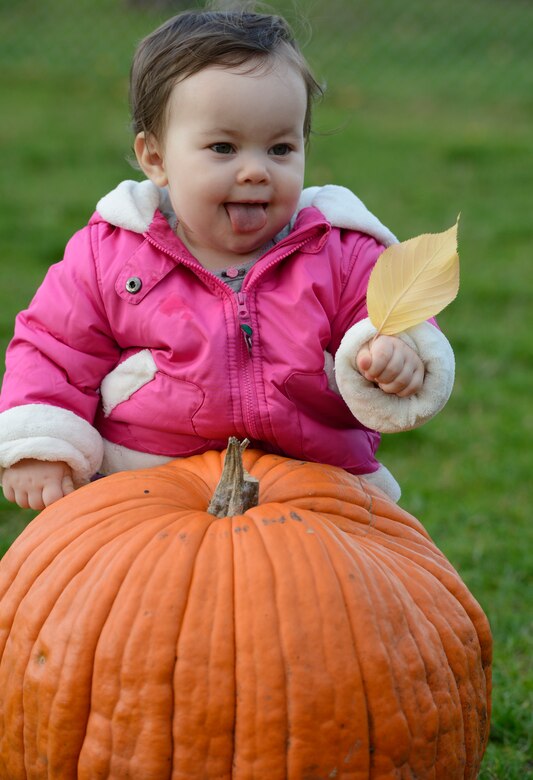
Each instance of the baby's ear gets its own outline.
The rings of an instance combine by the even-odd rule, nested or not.
[[[159,145],[155,138],[151,135],[147,136],[144,131],[137,134],[134,144],[134,149],[139,165],[147,177],[155,184],[159,187],[165,187],[168,183],[163,160]]]

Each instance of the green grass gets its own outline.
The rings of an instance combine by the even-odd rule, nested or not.
[[[504,7],[496,0],[450,0],[446,3],[388,0],[354,4],[338,1],[308,4],[316,32],[306,50],[321,78],[327,76],[329,87],[325,101],[317,108],[307,176],[308,184],[336,183],[352,187],[400,238],[449,227],[460,211],[461,290],[458,299],[438,318],[457,354],[457,381],[452,398],[443,413],[421,430],[385,438],[380,455],[403,485],[402,505],[421,520],[488,613],[495,639],[493,716],[490,742],[480,778],[522,779],[532,774],[531,739],[533,732],[533,677],[531,671],[532,535],[528,501],[532,459],[530,270],[533,229],[530,198],[533,191],[533,9],[525,2],[510,0]],[[10,30],[11,50],[0,46],[3,163],[0,239],[4,284],[0,292],[0,349],[7,345],[16,311],[26,304],[50,263],[60,259],[67,237],[87,220],[99,197],[122,179],[136,176],[127,163],[130,144],[127,115],[126,86],[129,55],[135,40],[153,26],[154,18],[107,0],[84,4],[82,10],[56,0],[40,11],[38,45],[21,37],[26,27],[23,2],[15,10],[0,8],[0,27]],[[34,513],[17,510],[2,500],[0,504],[0,554],[19,533]],[[73,40],[72,30],[80,27],[85,35]],[[102,25],[101,8],[109,14]]]

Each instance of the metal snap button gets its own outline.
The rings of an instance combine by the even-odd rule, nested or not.
[[[125,286],[126,291],[132,294],[139,292],[142,286],[142,280],[138,277],[131,277],[127,279]]]

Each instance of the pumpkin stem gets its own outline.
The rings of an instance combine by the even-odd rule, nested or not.
[[[249,443],[248,438],[241,442],[236,437],[229,437],[228,444],[222,474],[207,510],[208,513],[220,518],[242,514],[248,509],[258,505],[259,487],[259,481],[244,470],[242,455]]]

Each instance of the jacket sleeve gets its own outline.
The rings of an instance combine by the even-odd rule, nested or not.
[[[436,415],[445,405],[453,388],[455,365],[453,352],[447,339],[432,320],[414,327],[398,336],[417,352],[423,362],[425,371],[423,386],[417,394],[403,398],[385,393],[378,387],[364,378],[357,369],[356,358],[360,348],[375,335],[376,329],[369,320],[366,305],[366,291],[371,271],[384,247],[369,237],[361,237],[356,241],[335,321],[335,380],[340,393],[351,412],[366,427],[384,433],[398,432],[418,427]]]
[[[6,353],[6,369],[0,399],[0,468],[7,468],[25,457],[46,460],[64,460],[72,467],[76,484],[83,484],[98,470],[103,456],[102,439],[92,424],[99,400],[99,387],[102,379],[118,362],[120,350],[113,337],[100,293],[97,264],[97,225],[87,227],[75,235],[68,244],[62,261],[51,267],[28,308],[17,316],[14,336]]]

